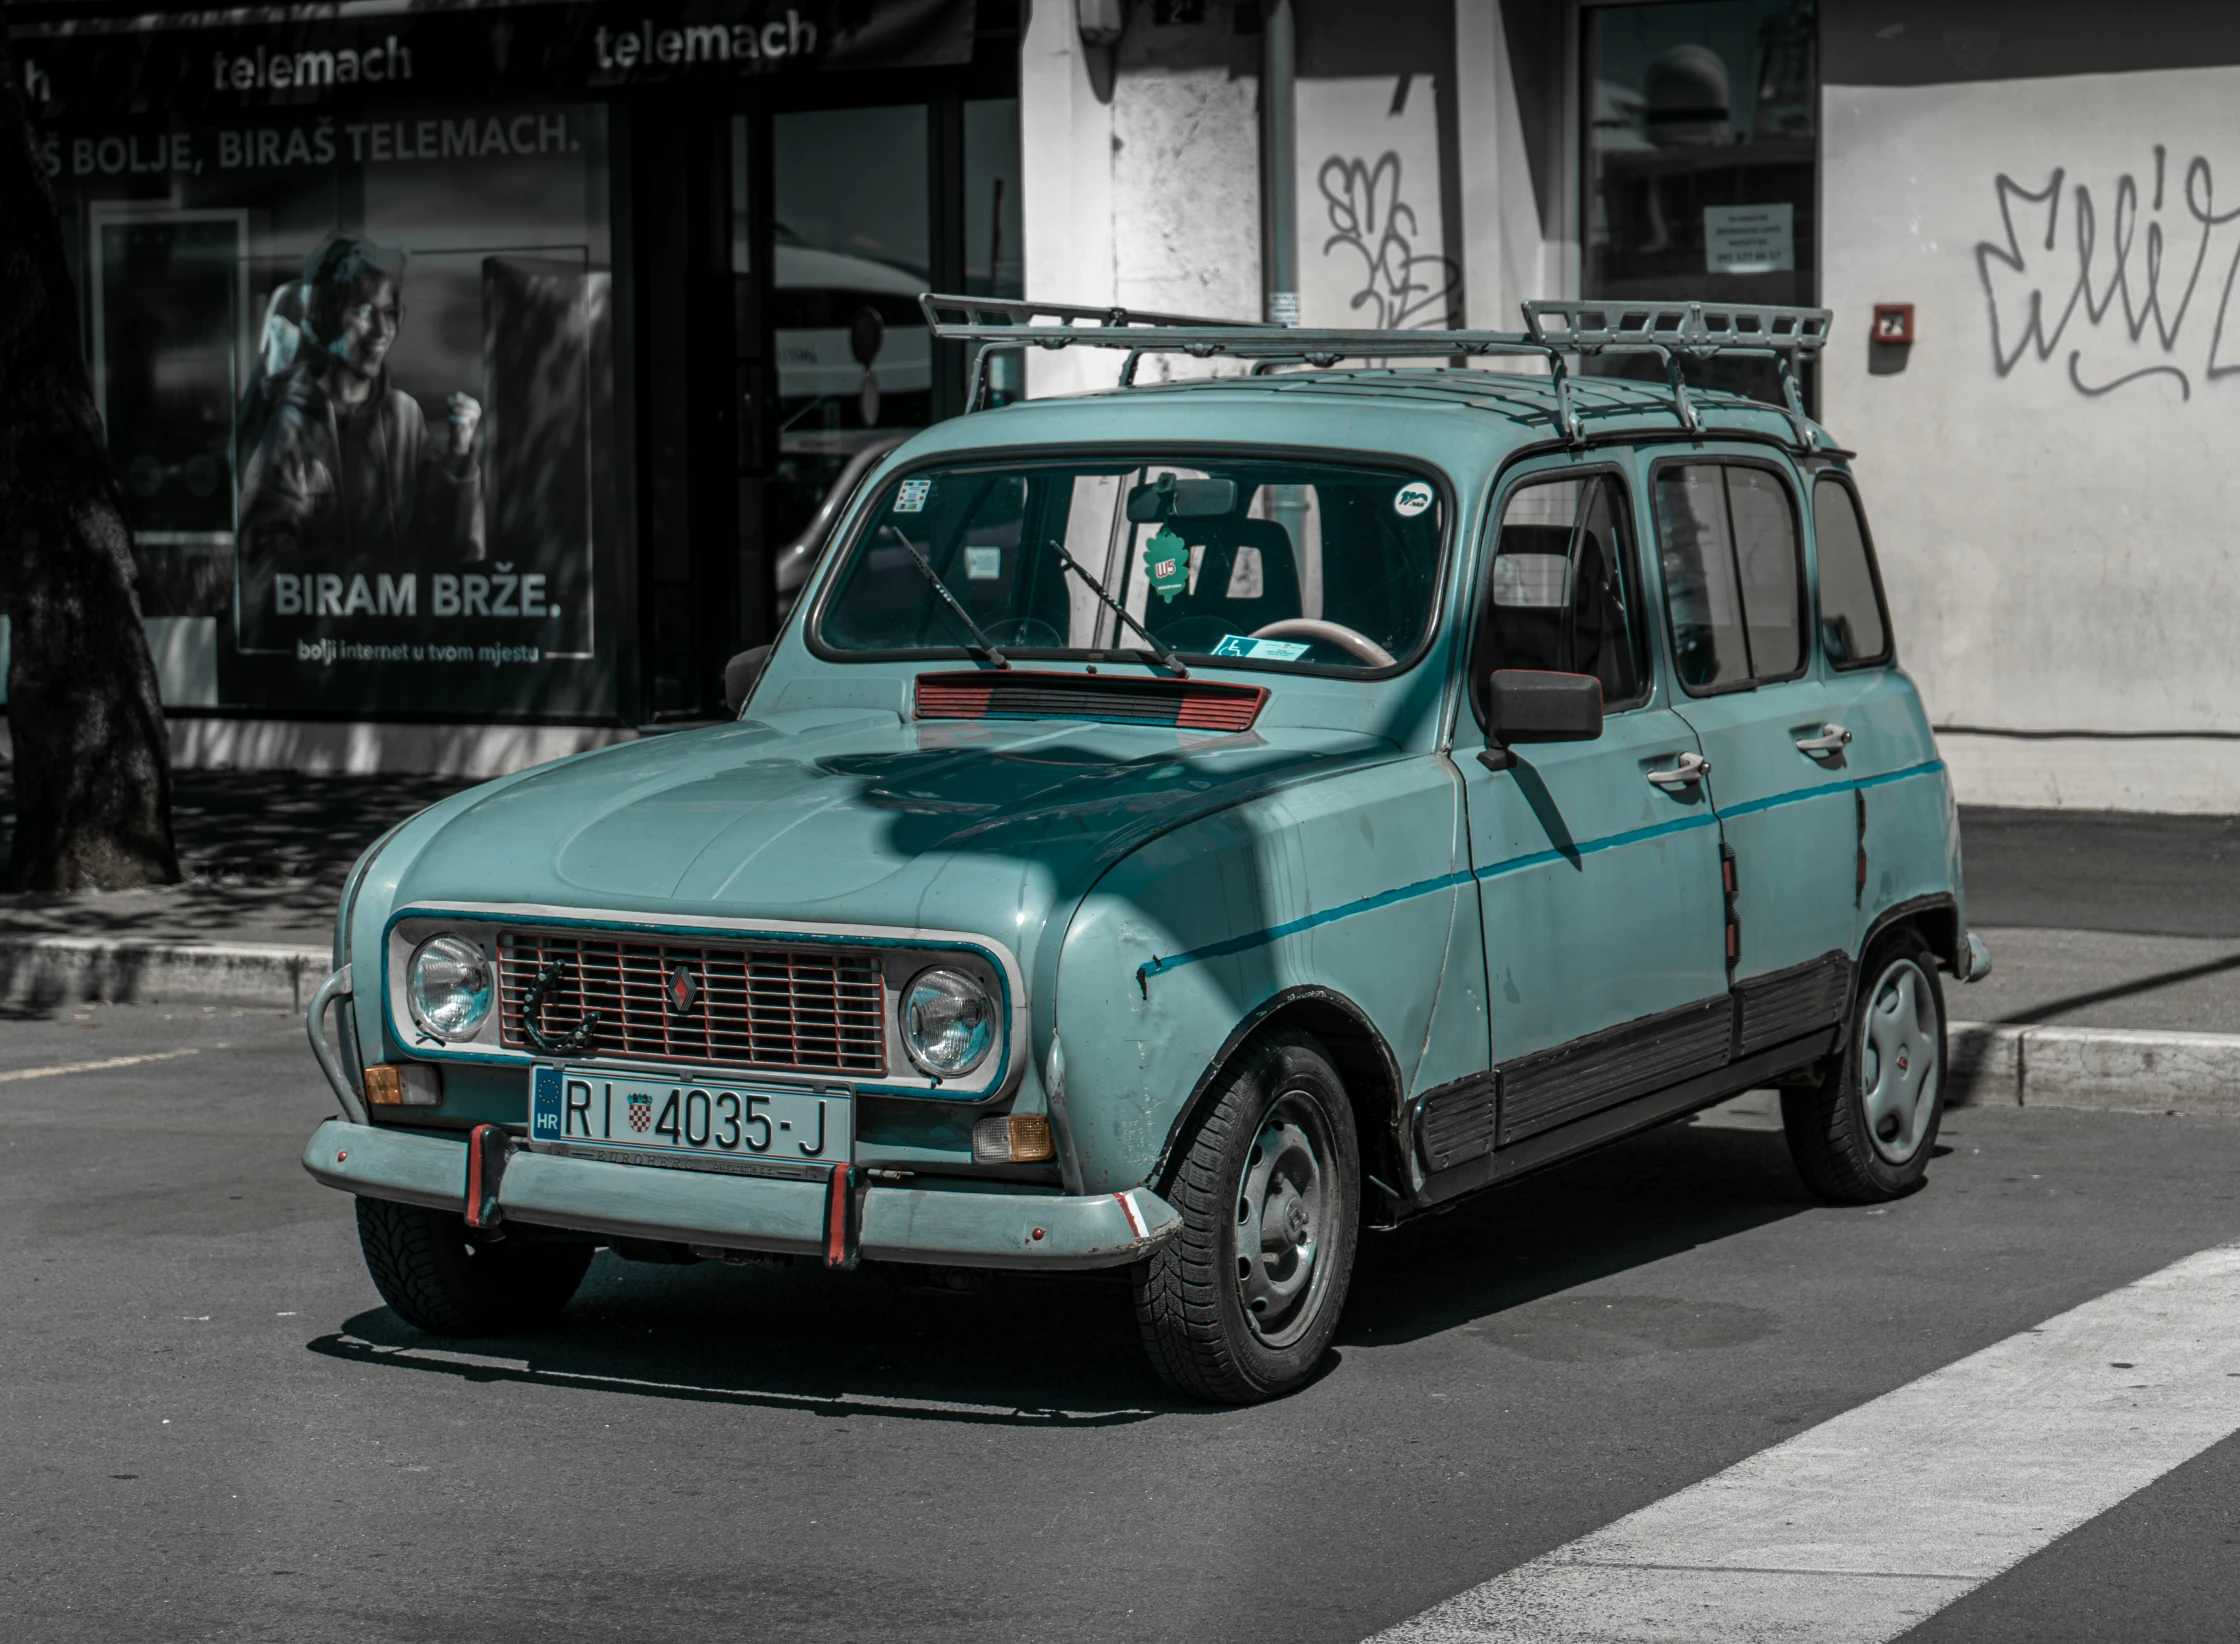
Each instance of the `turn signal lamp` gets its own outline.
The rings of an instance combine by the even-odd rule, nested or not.
[[[1048,1162],[1055,1157],[1054,1141],[1049,1121],[1044,1114],[994,1115],[979,1121],[973,1131],[973,1154],[976,1164]]]
[[[422,1063],[371,1064],[364,1069],[364,1096],[370,1105],[391,1106],[435,1106],[441,1103],[441,1074],[437,1068]]]

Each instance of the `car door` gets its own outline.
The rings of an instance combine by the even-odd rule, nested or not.
[[[1952,839],[1949,798],[1937,750],[1917,693],[1896,665],[1892,633],[1863,509],[1848,475],[1826,466],[1810,477],[1815,597],[1821,656],[1832,726],[1846,738],[1841,752],[1853,789],[1856,854],[1854,869],[1855,949],[1881,914],[1898,903],[1941,893],[1958,875],[1957,843]]]
[[[1523,469],[1505,488],[1478,572],[1468,710],[1456,738],[1485,943],[1500,1147],[1527,1142],[1724,1063],[1728,1043],[1717,827],[1702,784],[1693,774],[1700,743],[1659,682],[1636,548],[1637,513],[1627,474],[1620,466],[1559,461]],[[1594,674],[1602,681],[1606,718],[1598,740],[1497,748],[1485,734],[1485,680],[1497,666]],[[1445,1133],[1427,1122],[1427,1142]]]
[[[1855,918],[1857,828],[1846,748],[1805,620],[1807,584],[1797,495],[1791,470],[1759,454],[1690,455],[1653,465],[1650,488],[1670,641],[1681,695],[1675,706],[1699,737],[1727,856],[1729,961],[1741,1005],[1735,1053],[1745,1059],[1835,1021],[1847,1000]]]

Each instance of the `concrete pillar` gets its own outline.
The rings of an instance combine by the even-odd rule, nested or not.
[[[1526,149],[1514,79],[1517,68],[1508,49],[1499,0],[1455,0],[1455,96],[1460,158],[1461,239],[1465,322],[1470,328],[1514,330],[1522,324],[1518,305],[1530,298],[1563,296],[1560,248],[1546,241]]]
[[[1021,179],[1025,292],[1030,298],[1102,305],[1118,301],[1114,255],[1114,110],[1109,97],[1099,98],[1077,29],[1075,5],[1044,0],[1027,8],[1028,22],[1021,46]],[[1112,381],[1117,361],[1086,352],[1027,350],[1027,384],[1030,397],[1067,392]]]

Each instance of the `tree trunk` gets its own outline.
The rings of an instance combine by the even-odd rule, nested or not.
[[[17,813],[12,855],[0,883],[5,890],[68,891],[176,882],[180,875],[172,832],[167,731],[136,593],[130,539],[81,345],[80,319],[50,185],[34,145],[0,2],[0,586],[11,622],[7,691]]]

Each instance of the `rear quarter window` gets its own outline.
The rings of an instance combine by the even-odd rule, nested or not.
[[[1831,665],[1841,669],[1887,662],[1891,655],[1889,626],[1872,552],[1858,500],[1847,483],[1823,476],[1815,485],[1813,502],[1819,578],[1818,618],[1824,651]]]

